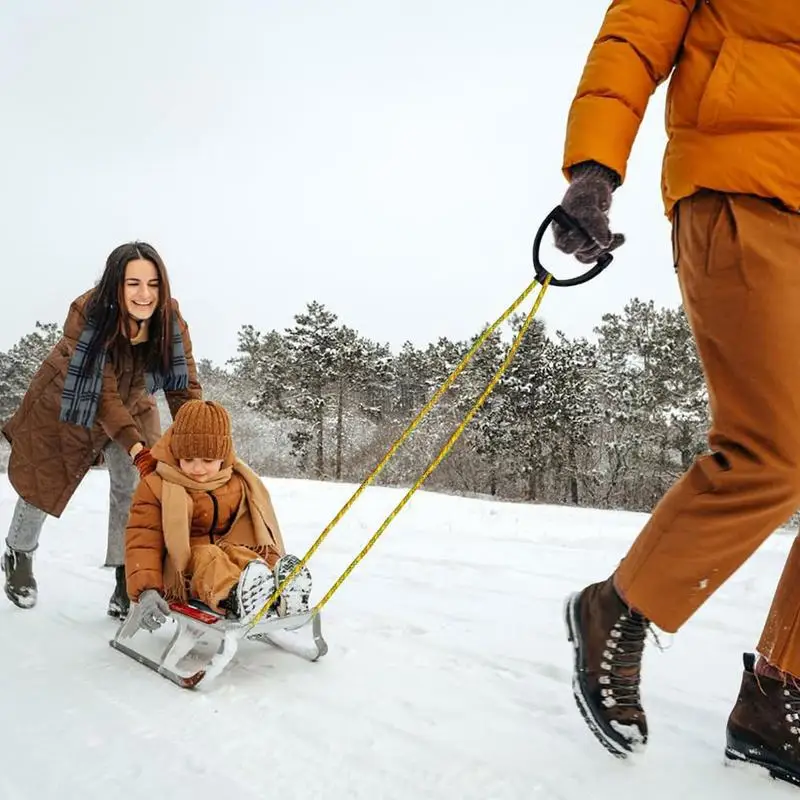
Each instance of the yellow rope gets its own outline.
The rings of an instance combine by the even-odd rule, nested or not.
[[[482,333],[451,374],[437,390],[389,449],[382,459],[326,527],[295,567],[276,588],[272,595],[247,626],[251,628],[256,625],[272,606],[286,587],[309,560],[332,530],[367,487],[373,482],[396,452],[466,367],[474,355],[492,333],[506,321],[531,293],[539,281],[533,280],[495,322]],[[429,475],[452,446],[454,439],[446,445],[446,449],[417,483],[401,505],[395,511],[354,562],[323,599],[325,603],[355,565],[371,547],[408,498]],[[511,349],[508,357],[479,401],[481,405],[503,373],[519,345],[522,335],[533,319],[550,280],[549,275],[543,284],[532,309]],[[478,403],[459,429],[456,439],[480,406]],[[316,614],[321,607],[322,602],[313,609]]]
[[[461,435],[490,394],[512,361],[528,328],[533,321],[545,292],[550,282],[550,275],[545,280],[533,306],[511,346],[503,362],[481,395],[437,455],[398,504],[386,518],[369,541],[313,609],[313,614],[317,614],[330,599],[351,572],[373,546],[395,517],[438,466]]]

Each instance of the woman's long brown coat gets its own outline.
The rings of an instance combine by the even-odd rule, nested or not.
[[[103,448],[112,439],[128,450],[141,439],[150,447],[161,436],[161,425],[155,398],[147,393],[142,359],[133,345],[126,345],[115,359],[109,358],[103,383],[103,394],[94,426],[91,430],[59,421],[61,396],[69,363],[86,320],[85,307],[93,289],[73,301],[64,325],[62,336],[35,374],[19,408],[2,428],[2,433],[12,446],[8,467],[9,481],[19,496],[52,516],[59,517],[88,470],[96,463]],[[165,393],[172,417],[187,399],[202,397],[187,324],[181,315],[177,301],[173,300],[173,308],[177,315],[181,328],[189,376],[189,387],[185,390]]]

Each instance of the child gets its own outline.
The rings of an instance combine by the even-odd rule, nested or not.
[[[125,534],[125,563],[128,594],[140,617],[140,625],[151,630],[158,627],[170,611],[165,600],[199,600],[217,613],[249,622],[272,596],[277,585],[294,569],[299,559],[285,553],[283,540],[267,489],[256,474],[234,455],[229,414],[223,407],[212,401],[190,400],[181,407],[171,426],[148,453],[149,469],[145,469],[133,498]],[[285,589],[276,604],[279,615],[298,613],[307,610],[312,577],[305,566]]]

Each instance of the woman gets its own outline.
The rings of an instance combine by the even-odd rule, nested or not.
[[[146,242],[122,244],[109,255],[98,285],[72,302],[62,336],[34,376],[18,410],[1,431],[12,446],[7,475],[19,497],[12,518],[2,562],[7,597],[21,609],[35,606],[38,592],[31,564],[47,514],[59,518],[87,471],[102,458],[109,470],[110,500],[106,565],[115,567],[116,584],[107,608],[110,616],[124,616],[129,609],[124,568],[124,533],[131,499],[138,480],[137,462],[148,458],[149,448],[161,435],[161,425],[153,393],[163,389],[173,418],[182,404],[191,398],[202,399],[188,328],[171,293],[165,265],[156,250]]]

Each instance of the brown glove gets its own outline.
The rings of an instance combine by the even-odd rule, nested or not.
[[[579,231],[572,228],[563,228],[554,221],[553,226],[556,247],[564,253],[573,254],[579,262],[587,264],[595,262],[603,253],[610,252],[624,243],[624,235],[610,232],[608,217],[613,191],[620,185],[620,179],[616,172],[596,162],[588,161],[573,166],[570,185],[565,194],[561,204],[564,209],[585,231],[589,239]]]
[[[145,447],[140,450],[133,459],[134,464],[138,470],[141,478],[143,478],[155,471],[158,462],[151,456],[150,449]]]

